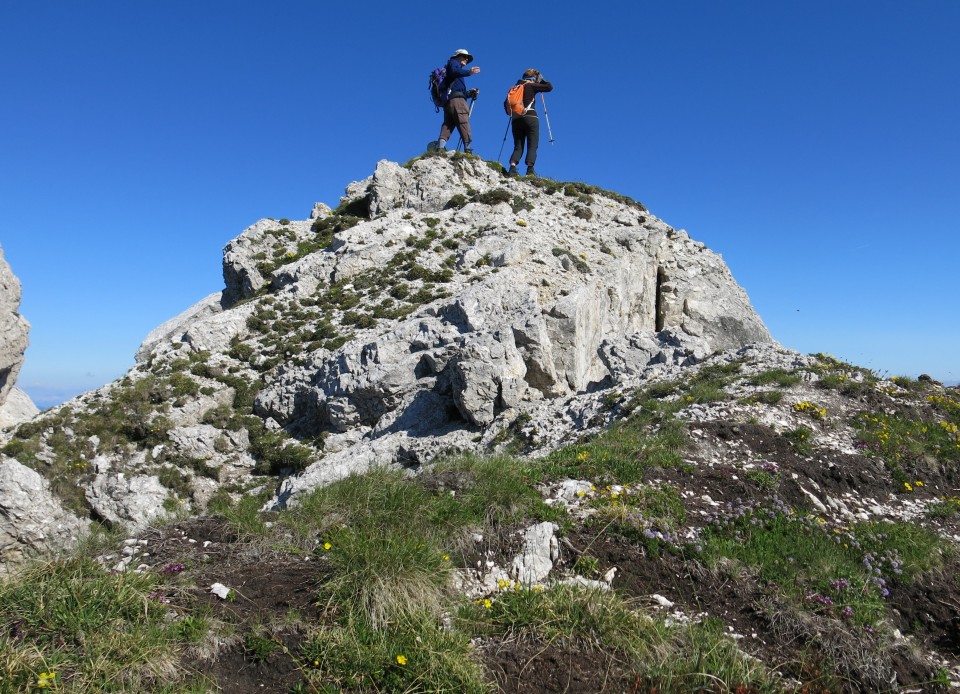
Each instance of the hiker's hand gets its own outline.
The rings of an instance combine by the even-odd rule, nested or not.
[[[480,73],[480,68],[478,67],[474,67],[472,68],[471,69],[471,74],[476,74]]]
[[[469,98],[476,99],[479,93],[479,89],[472,89],[467,94]]]

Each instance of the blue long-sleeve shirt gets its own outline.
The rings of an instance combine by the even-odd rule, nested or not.
[[[445,81],[451,95],[458,93],[465,95],[467,91],[464,78],[471,75],[471,68],[461,65],[459,61],[451,58],[446,65],[446,76]]]

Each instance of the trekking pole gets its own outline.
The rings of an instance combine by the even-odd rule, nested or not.
[[[498,163],[502,157],[502,153],[507,137],[507,133],[509,132],[512,120],[511,116],[508,116],[507,128],[506,128],[501,147],[501,149],[498,155]]]
[[[468,120],[472,115],[472,111],[477,97],[472,97],[470,105],[468,112]],[[461,146],[463,143],[462,133],[461,135],[460,133],[458,143],[456,147],[455,151],[459,151]]]
[[[554,140],[551,128],[544,95],[541,92],[540,96],[544,111],[545,120],[547,125],[550,143],[554,145]]]

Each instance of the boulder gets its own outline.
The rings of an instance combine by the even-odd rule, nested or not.
[[[19,388],[15,387],[8,392],[6,400],[0,406],[0,428],[12,427],[18,424],[29,421],[37,415],[40,411],[29,396]]]
[[[21,299],[21,285],[4,258],[2,248],[0,248],[0,405],[3,405],[14,386],[24,360],[24,354],[28,344],[29,322],[18,313]]]
[[[21,464],[17,460],[0,455],[0,575],[12,572],[16,566],[29,559],[72,547],[87,528],[86,522],[66,511],[55,496],[51,492],[49,482],[35,471]]]
[[[156,475],[135,475],[129,476],[124,472],[115,472],[101,460],[97,465],[98,471],[93,481],[85,492],[86,499],[94,513],[108,523],[126,528],[128,532],[135,533],[147,527],[149,523],[166,515],[164,504],[170,494]]]

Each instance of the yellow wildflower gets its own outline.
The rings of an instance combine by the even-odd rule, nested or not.
[[[400,666],[404,666],[407,664],[407,660],[406,656],[401,654],[396,656],[396,661]]]

